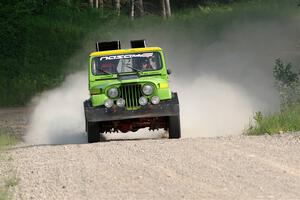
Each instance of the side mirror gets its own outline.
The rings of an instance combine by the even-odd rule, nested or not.
[[[171,69],[167,69],[167,73],[169,76],[172,72]]]

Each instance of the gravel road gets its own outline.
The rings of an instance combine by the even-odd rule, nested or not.
[[[8,153],[13,163],[13,169],[20,181],[14,190],[13,199],[20,199],[145,199],[244,199],[270,199],[295,200],[300,199],[300,133],[271,136],[261,136],[257,137],[239,136],[208,138],[200,138],[173,140],[163,139],[157,140],[137,140],[115,141],[91,144],[47,145],[13,147]]]

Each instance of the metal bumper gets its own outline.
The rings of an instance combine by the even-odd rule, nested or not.
[[[124,108],[122,108],[115,106],[111,108],[107,108],[103,106],[99,107],[92,107],[90,101],[88,100],[84,102],[84,107],[86,119],[90,122],[107,121],[121,120],[139,118],[157,117],[174,116],[179,115],[179,103],[178,98],[176,93],[173,93],[172,98],[171,100],[166,100],[162,101],[157,105],[152,105],[150,104],[142,107],[138,110],[129,111]]]

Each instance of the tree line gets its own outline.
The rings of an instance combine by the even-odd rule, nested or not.
[[[10,0],[12,1],[5,0],[1,0],[0,5],[5,5],[7,1],[9,5],[10,4],[14,4],[18,8],[20,6],[36,13],[42,12],[50,8],[56,7],[59,5],[63,5],[68,6],[80,11],[81,10],[90,9],[88,8],[99,9],[102,13],[104,9],[111,10],[115,10],[116,15],[129,15],[133,19],[137,17],[141,17],[145,15],[160,15],[165,19],[171,17],[172,13],[172,10],[178,10],[191,7],[191,8],[198,5],[202,5],[214,3],[219,3],[226,4],[239,1],[248,1],[246,0]]]
[[[120,16],[121,14],[121,9],[123,6],[126,14],[127,12],[130,16],[132,20],[133,19],[138,16],[138,17],[142,17],[146,14],[157,13],[157,9],[158,10],[160,11],[158,12],[163,18],[167,18],[171,16],[171,7],[170,0],[157,0],[153,1],[141,0],[114,0],[110,1],[100,0],[89,0],[89,4],[91,8],[101,9],[99,10],[103,11],[104,7],[110,7],[108,8],[114,7],[115,10],[117,15]]]
[[[136,16],[141,17],[148,14],[157,14],[161,15],[165,19],[171,17],[172,13],[172,8],[176,9],[180,9],[188,7],[192,7],[196,5],[200,5],[212,3],[223,3],[227,4],[239,1],[240,0],[89,0],[90,7],[102,10],[106,7],[113,7],[115,10],[117,15],[120,16],[122,7],[125,13],[129,13],[133,20]]]

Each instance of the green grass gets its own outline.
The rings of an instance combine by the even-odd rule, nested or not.
[[[13,187],[17,185],[19,181],[19,179],[15,177],[8,179],[5,181],[5,187],[10,188],[8,187]]]
[[[6,200],[11,199],[8,197],[10,197],[8,192],[9,188],[14,187],[18,184],[19,180],[19,179],[15,177],[11,177],[13,178],[10,178],[4,181],[4,186],[2,187],[0,187],[0,200]]]
[[[3,154],[5,155],[3,151],[4,150],[10,146],[13,145],[17,144],[19,140],[17,137],[13,136],[2,130],[0,130],[0,163],[1,161],[1,160],[6,159],[4,155],[3,157],[1,154]],[[4,185],[2,186],[0,186],[0,200],[5,200],[9,199],[8,189],[17,185],[19,180],[15,177],[12,177],[4,181]],[[12,160],[10,159],[12,158],[8,158],[8,161]]]
[[[295,106],[285,109],[282,111],[266,115],[267,116],[262,116],[260,112],[256,113],[254,117],[254,121],[251,122],[250,127],[246,132],[248,135],[277,134],[282,132],[286,132],[299,131],[300,129],[300,105],[295,105]]]
[[[8,194],[6,190],[7,189],[1,189],[0,187],[0,200],[7,200],[8,198]]]
[[[6,200],[11,199],[8,197],[10,197],[8,192],[9,188],[14,187],[18,184],[19,180],[18,178],[15,177],[5,180],[5,183],[3,187],[0,187],[0,200]]]
[[[18,144],[19,139],[18,138],[14,136],[4,132],[5,131],[0,131],[0,150],[4,148],[7,148],[8,146],[15,145],[17,142]]]

